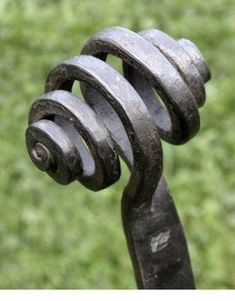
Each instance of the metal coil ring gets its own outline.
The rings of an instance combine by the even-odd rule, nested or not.
[[[164,33],[154,29],[143,31],[138,34],[120,27],[114,27],[103,30],[91,38],[84,47],[81,55],[65,61],[50,72],[46,81],[45,94],[34,102],[29,113],[29,125],[25,135],[29,154],[36,167],[46,172],[56,181],[61,184],[69,184],[76,179],[88,188],[95,191],[108,187],[120,178],[119,156],[126,162],[131,172],[130,179],[123,193],[122,202],[122,215],[124,228],[137,282],[138,288],[193,288],[194,284],[187,247],[182,227],[162,173],[163,164],[161,138],[173,144],[182,144],[194,136],[199,129],[200,123],[198,108],[204,104],[205,98],[204,83],[210,79],[210,72],[201,54],[194,44],[184,39],[176,41]],[[123,62],[123,75],[105,62],[108,54],[119,57]],[[79,81],[85,102],[72,94],[73,81]]]

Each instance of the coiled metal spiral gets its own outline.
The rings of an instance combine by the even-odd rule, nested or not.
[[[136,33],[120,27],[112,27],[98,33],[88,40],[80,55],[67,60],[53,69],[48,76],[45,87],[45,94],[36,100],[32,106],[29,115],[29,124],[26,134],[26,138],[29,155],[36,166],[47,173],[60,184],[67,184],[77,179],[88,188],[95,191],[108,187],[120,178],[119,156],[126,162],[130,170],[130,179],[123,193],[122,200],[122,215],[124,228],[137,282],[138,288],[194,288],[194,282],[187,247],[182,227],[162,173],[163,164],[161,139],[173,144],[181,144],[186,142],[196,134],[200,125],[198,108],[203,105],[205,98],[204,84],[210,79],[210,72],[201,54],[194,44],[185,39],[175,40],[159,30],[151,29]],[[123,75],[104,62],[109,54],[119,57],[123,62]],[[73,81],[79,81],[85,102],[72,94]]]

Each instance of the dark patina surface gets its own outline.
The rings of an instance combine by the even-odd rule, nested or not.
[[[67,60],[53,69],[48,76],[45,87],[45,94],[36,100],[32,106],[29,115],[29,126],[26,132],[26,138],[29,155],[37,167],[46,172],[56,181],[61,184],[69,184],[76,179],[88,188],[95,191],[106,188],[118,180],[120,176],[119,156],[125,161],[130,170],[130,179],[123,193],[121,206],[124,230],[133,265],[138,288],[195,288],[185,236],[173,201],[162,173],[163,161],[161,139],[173,144],[182,144],[190,140],[199,131],[200,123],[198,108],[204,104],[205,98],[204,84],[210,79],[210,72],[200,52],[193,43],[185,39],[175,40],[164,33],[154,29],[145,30],[138,34],[120,27],[112,27],[99,32],[86,43],[80,55]],[[119,57],[123,62],[123,75],[104,62],[109,54]],[[77,79],[80,83],[85,102],[71,94],[73,84]]]

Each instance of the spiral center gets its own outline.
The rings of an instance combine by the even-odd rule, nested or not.
[[[42,144],[38,142],[39,143],[36,143],[32,150],[32,158],[37,167],[43,171],[45,171],[49,169],[51,164],[51,154],[47,147]]]

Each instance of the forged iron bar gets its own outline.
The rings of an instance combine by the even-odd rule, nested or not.
[[[182,144],[190,140],[199,131],[200,123],[198,108],[204,104],[205,98],[204,84],[210,79],[210,72],[200,52],[193,43],[185,39],[175,40],[159,30],[151,29],[136,33],[121,27],[112,27],[101,31],[88,40],[80,55],[67,60],[57,66],[49,73],[45,86],[45,94],[34,102],[29,113],[29,125],[25,135],[29,154],[36,167],[48,173],[59,184],[69,184],[76,179],[89,189],[96,191],[109,187],[120,178],[119,156],[125,161],[130,171],[130,179],[123,192],[121,205],[123,224],[128,246],[133,265],[138,288],[195,288],[185,236],[173,201],[162,173],[163,159],[161,139],[173,144]],[[110,53],[123,61],[123,75],[105,62]],[[74,81],[79,81],[84,101],[71,93]]]

